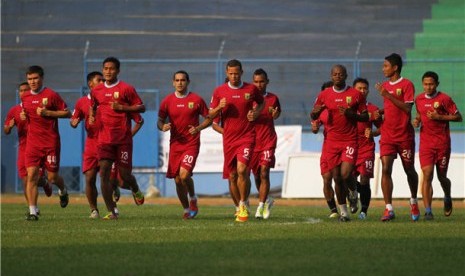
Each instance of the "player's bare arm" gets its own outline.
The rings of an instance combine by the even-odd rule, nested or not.
[[[383,87],[381,83],[376,83],[375,87],[379,92],[379,93],[382,97],[387,99],[391,101],[396,107],[400,109],[406,113],[410,113],[413,104],[411,103],[406,103],[398,99],[393,96]]]
[[[427,117],[432,120],[445,121],[449,121],[460,122],[462,121],[462,117],[460,113],[458,112],[455,114],[444,114],[442,115],[436,112],[436,110],[432,111],[428,111],[427,113]]]
[[[76,128],[78,125],[80,121],[80,120],[79,118],[75,118],[70,120],[70,125],[72,128]]]
[[[192,136],[193,135],[198,133],[212,124],[212,121],[209,116],[207,116],[202,123],[195,127],[195,126],[190,125],[189,128],[189,132]]]
[[[279,107],[274,107],[276,108],[272,108],[272,112],[271,113],[272,117],[274,120],[278,119],[281,113],[281,111],[277,108]]]
[[[165,120],[160,118],[158,118],[157,125],[158,129],[161,131],[165,132],[171,129],[171,123],[165,123]]]
[[[36,110],[37,114],[43,117],[63,118],[70,118],[71,116],[71,112],[68,110],[67,109],[63,110],[54,111],[46,109],[45,107],[38,107]]]
[[[214,119],[226,105],[227,103],[226,98],[222,98],[219,103],[217,107],[213,108],[212,107],[209,111],[209,117],[212,119]]]
[[[321,113],[325,108],[325,106],[323,105],[315,105],[311,113],[310,114],[312,120],[317,120],[319,117]]]

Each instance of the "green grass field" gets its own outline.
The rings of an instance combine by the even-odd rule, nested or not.
[[[262,221],[252,219],[246,223],[234,223],[232,206],[202,206],[200,201],[200,213],[196,219],[187,221],[181,219],[181,208],[177,205],[148,204],[141,206],[130,204],[120,206],[121,218],[117,221],[92,220],[88,218],[88,207],[83,204],[71,204],[64,210],[56,204],[41,204],[42,215],[37,223],[24,220],[25,204],[1,203],[1,275],[265,275],[455,275],[463,275],[465,267],[465,209],[456,207],[450,218],[443,217],[441,208],[435,208],[435,220],[426,222],[422,219],[415,223],[410,221],[407,207],[397,206],[395,221],[383,223],[378,220],[382,212],[381,206],[372,208],[366,221],[359,221],[354,214],[352,222],[342,223],[327,218],[328,212],[326,206],[275,206],[270,220]]]

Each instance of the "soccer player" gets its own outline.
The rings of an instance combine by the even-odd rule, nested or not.
[[[229,179],[232,181],[231,185],[236,186],[239,192],[240,199],[239,204],[240,211],[236,218],[237,222],[244,222],[248,220],[249,214],[247,204],[250,187],[249,165],[251,155],[254,149],[255,139],[254,121],[261,112],[264,106],[264,99],[262,95],[254,85],[242,81],[241,79],[243,72],[241,62],[234,59],[229,61],[226,66],[226,74],[228,78],[228,82],[219,86],[214,90],[210,105],[209,113],[211,118],[214,118],[221,112],[224,125],[223,142],[224,159],[223,174],[223,179]],[[254,109],[254,102],[258,105]]]
[[[384,200],[386,207],[380,221],[389,221],[395,218],[395,214],[392,204],[392,198],[393,186],[392,173],[393,163],[399,153],[404,170],[406,174],[411,194],[410,203],[410,212],[412,221],[417,221],[420,216],[417,199],[418,183],[418,175],[415,169],[414,164],[415,148],[414,131],[411,121],[411,111],[414,101],[414,95],[415,91],[413,83],[408,79],[401,77],[401,72],[403,63],[400,55],[393,53],[385,58],[382,70],[384,75],[388,80],[382,83],[377,83],[376,88],[383,98],[384,104],[383,112],[384,114],[384,119],[380,129],[380,152],[382,167],[382,175],[381,184]]]
[[[357,122],[358,134],[358,152],[356,165],[354,172],[355,182],[360,174],[360,180],[357,184],[357,189],[360,195],[361,210],[359,214],[359,219],[366,219],[369,206],[370,205],[371,197],[370,178],[374,177],[375,144],[373,137],[379,135],[379,131],[372,129],[374,124],[378,129],[381,124],[381,118],[379,114],[379,108],[374,104],[367,102],[366,107],[369,116],[369,120],[366,122]],[[357,90],[367,99],[369,91],[369,82],[363,78],[356,78],[353,82],[353,87]],[[351,209],[351,213],[355,213],[356,211]]]
[[[82,170],[85,176],[86,184],[85,192],[91,211],[90,218],[95,219],[100,218],[99,211],[97,207],[97,201],[98,193],[96,185],[96,180],[98,168],[98,157],[97,152],[98,132],[100,127],[99,120],[92,124],[89,123],[89,114],[91,106],[91,98],[89,93],[88,95],[81,97],[76,103],[70,122],[71,127],[76,128],[80,121],[84,120],[85,128],[87,135],[85,142],[85,146],[83,154],[82,166]],[[104,81],[102,73],[95,71],[87,74],[87,84],[90,90],[92,89]]]
[[[62,177],[58,174],[60,162],[60,136],[58,128],[58,118],[69,118],[71,114],[62,98],[55,92],[51,89],[44,86],[44,70],[39,66],[34,65],[29,67],[26,73],[26,78],[31,90],[22,95],[21,100],[24,112],[21,113],[20,120],[27,121],[28,127],[25,155],[25,165],[27,169],[27,196],[29,204],[29,215],[25,218],[30,221],[38,221],[37,207],[37,201],[39,174],[40,167],[44,166],[47,172],[48,182],[55,185],[59,188],[60,205],[63,209],[68,205],[69,197]]]
[[[137,205],[142,205],[144,202],[144,196],[139,187],[132,174],[132,149],[131,118],[130,113],[136,112],[139,113],[145,112],[145,107],[141,99],[133,86],[118,79],[118,75],[120,72],[120,61],[114,57],[108,57],[103,62],[103,69],[102,71],[105,81],[91,90],[92,107],[89,119],[91,123],[95,122],[95,113],[98,108],[98,119],[102,121],[98,137],[98,151],[102,193],[107,209],[110,213],[105,216],[104,219],[117,219],[119,215],[115,212],[116,204],[113,199],[113,187],[110,182],[111,166],[114,161],[118,167],[118,171],[124,182],[130,185],[134,200]]]
[[[160,131],[170,131],[170,147],[167,174],[167,178],[174,178],[178,197],[184,210],[183,219],[193,219],[198,213],[197,197],[195,191],[194,183],[192,176],[200,148],[200,132],[207,127],[211,125],[211,120],[208,115],[209,111],[205,101],[197,94],[188,90],[188,86],[190,82],[188,72],[180,70],[173,74],[173,84],[175,91],[163,99],[160,105],[157,126]],[[204,117],[203,123],[199,124],[199,116]]]
[[[346,68],[342,65],[334,65],[331,70],[331,79],[333,82],[333,86],[320,92],[316,100],[310,117],[314,120],[318,119],[322,111],[326,108],[328,113],[327,130],[327,143],[325,148],[327,165],[332,174],[335,184],[337,199],[340,209],[340,215],[339,220],[343,222],[350,221],[350,219],[346,204],[346,194],[349,193],[349,200],[352,206],[357,204],[357,195],[356,186],[352,179],[352,173],[357,157],[357,121],[364,121],[368,120],[365,99],[359,92],[351,87],[346,85],[347,73]]]
[[[18,175],[22,182],[24,195],[26,199],[26,202],[28,202],[27,193],[27,170],[25,166],[24,151],[25,153],[27,134],[27,121],[21,120],[21,113],[25,111],[23,111],[22,103],[13,106],[8,112],[4,122],[4,133],[8,136],[16,125],[18,140],[17,161],[17,165]],[[41,168],[38,186],[42,186],[47,197],[50,197],[52,193],[52,188],[48,182],[44,173],[43,168]],[[18,86],[18,90],[19,98],[24,94],[30,90],[30,88],[27,82],[23,82]],[[39,209],[37,206],[37,213],[40,214]],[[29,210],[26,214],[29,215]]]
[[[267,91],[267,87],[269,80],[266,71],[260,68],[256,70],[253,75],[253,83],[258,89],[263,96],[265,101],[264,107],[262,111],[255,121],[255,130],[256,134],[254,151],[250,163],[250,167],[254,175],[255,182],[259,195],[259,204],[256,211],[255,217],[259,219],[268,219],[271,214],[271,209],[274,201],[272,197],[268,195],[270,188],[270,168],[274,168],[275,164],[275,151],[277,144],[277,136],[274,125],[274,121],[280,116],[281,110],[279,99],[275,94]]]
[[[325,146],[327,142],[326,135],[327,130],[328,126],[324,126],[327,124],[328,114],[326,109],[322,111],[322,112],[317,120],[313,120],[310,118],[311,122],[312,132],[316,135],[323,124],[324,128],[323,133],[324,138],[320,158],[320,168],[323,181],[323,191],[325,199],[330,210],[329,218],[339,218],[339,212],[338,214],[335,198],[335,193],[332,184],[333,178],[330,170],[328,169],[328,165],[326,159],[326,153]],[[322,91],[329,87],[333,87],[333,81],[328,81],[323,83],[320,91]]]
[[[112,164],[112,165],[110,177],[110,182],[113,188],[113,199],[115,203],[119,201],[120,195],[120,188],[128,190],[132,190],[129,184],[125,183],[119,175],[118,170],[115,163]],[[144,120],[140,114],[141,113],[130,113],[131,118],[134,123],[134,124],[131,130],[131,136],[134,137],[142,127],[144,123]],[[134,176],[135,175],[131,174],[131,178],[133,178],[135,182],[136,181]],[[115,212],[118,213],[118,211],[115,206]]]
[[[451,150],[451,145],[449,121],[462,122],[462,117],[454,101],[446,93],[438,91],[439,81],[439,77],[437,73],[429,71],[424,73],[422,80],[422,84],[424,92],[416,97],[415,101],[417,112],[416,118],[412,122],[413,126],[417,128],[421,125],[420,132],[420,142],[419,151],[420,163],[423,174],[422,189],[423,202],[425,207],[425,220],[433,220],[432,204],[431,206],[433,193],[432,182],[434,174],[434,167],[436,167],[437,176],[442,188],[444,192],[444,216],[450,216],[452,212],[451,182],[447,175],[448,168]]]
[[[239,205],[240,199],[240,195],[236,185],[232,184],[237,182],[237,178],[236,180],[237,175],[231,174],[229,178],[228,179],[228,183],[229,191],[235,207],[235,212],[234,217],[238,216],[240,210]],[[221,113],[216,117],[214,118],[212,124],[212,128],[217,132],[223,135],[224,132],[223,123],[221,119]]]

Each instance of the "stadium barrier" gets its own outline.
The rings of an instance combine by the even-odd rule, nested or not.
[[[320,152],[303,152],[301,153],[293,154],[289,156],[288,164],[284,174],[282,192],[282,198],[324,198],[323,189],[323,183],[320,171]],[[464,173],[465,163],[465,154],[461,154],[451,153],[448,176],[452,183],[451,190],[452,198],[465,198],[465,177]],[[393,198],[410,198],[410,192],[405,172],[398,157],[394,162],[392,177],[394,185],[393,194]],[[381,164],[379,154],[375,156],[374,177],[371,181],[372,198],[383,198],[381,187]],[[418,152],[415,157],[415,167],[419,177],[418,197],[421,198],[421,185],[423,177],[419,163]],[[434,198],[443,198],[444,194],[436,176],[433,181]]]

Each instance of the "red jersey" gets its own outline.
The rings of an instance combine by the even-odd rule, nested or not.
[[[372,129],[373,124],[378,127],[380,127],[380,120],[376,121],[373,119],[374,115],[373,115],[375,111],[380,110],[377,106],[370,103],[367,103],[367,109],[369,117],[369,121],[367,122],[357,122],[358,136],[358,140],[359,152],[366,151],[373,151],[374,153],[375,147],[375,143],[373,137],[367,138],[365,135],[365,131],[367,128]]]
[[[100,84],[91,91],[92,104],[98,106],[97,111],[98,117],[101,121],[98,137],[99,144],[127,144],[132,143],[131,126],[131,116],[129,113],[116,111],[111,108],[111,103],[116,102],[122,105],[128,106],[143,105],[143,103],[136,91],[134,87],[122,81],[118,80],[115,84],[109,85],[105,83]]]
[[[98,138],[98,131],[100,127],[100,120],[96,119],[94,124],[89,124],[89,110],[91,107],[91,99],[90,94],[88,95],[80,98],[76,103],[74,110],[72,114],[71,120],[78,119],[82,122],[84,119],[85,129],[87,133],[87,138],[94,139]]]
[[[192,125],[195,127],[199,125],[199,116],[207,117],[208,113],[208,108],[204,100],[198,95],[192,92],[188,92],[184,97],[178,97],[174,92],[163,99],[160,105],[158,117],[164,121],[168,118],[171,124],[170,135],[170,146],[180,147],[175,149],[184,150],[188,148],[196,147],[200,147],[200,132],[193,135],[188,132]]]
[[[384,101],[384,120],[380,130],[381,132],[381,141],[386,143],[399,142],[414,139],[414,130],[411,124],[411,113],[406,113],[398,108],[389,100],[385,98]],[[409,103],[413,104],[415,91],[413,83],[407,79],[401,78],[394,82],[385,81],[382,85],[393,97],[405,103]]]
[[[339,108],[341,106],[352,109],[356,113],[363,113],[366,109],[366,101],[360,92],[351,87],[347,86],[343,90],[339,91],[335,90],[332,86],[320,92],[314,105],[324,105],[328,112],[328,119],[324,126],[327,134],[326,138],[330,141],[357,141],[357,121],[350,119],[343,114],[340,113]]]
[[[24,150],[26,145],[27,133],[27,121],[25,120],[21,120],[20,115],[21,112],[23,108],[21,104],[20,104],[13,106],[8,112],[4,122],[4,126],[9,126],[12,119],[14,119],[14,125],[16,126],[17,130],[18,139],[19,145],[19,150]]]
[[[442,92],[437,92],[435,95],[429,96],[424,93],[418,95],[415,101],[417,111],[421,117],[420,140],[421,147],[434,148],[441,148],[445,146],[450,146],[450,136],[449,121],[435,120],[430,119],[426,116],[428,111],[435,111],[439,114],[443,115],[450,114],[452,115],[458,112],[457,106],[450,96]]]
[[[23,108],[26,113],[27,117],[28,130],[27,135],[27,147],[48,148],[56,148],[60,143],[60,139],[58,127],[58,118],[44,117],[37,114],[36,110],[40,107],[55,111],[64,111],[68,109],[66,104],[59,94],[48,88],[44,87],[41,91],[37,92],[28,91],[22,96],[21,101],[23,105]]]
[[[277,142],[277,135],[275,131],[274,122],[272,115],[272,112],[276,107],[280,112],[281,110],[279,99],[275,94],[268,92],[264,95],[265,104],[262,111],[255,121],[256,141],[254,149],[255,153],[267,149],[272,149],[276,148]]]
[[[248,111],[253,109],[254,102],[261,104],[264,100],[263,96],[258,89],[254,85],[244,82],[237,88],[229,86],[229,82],[217,87],[214,91],[210,105],[211,109],[216,108],[222,98],[226,98],[226,105],[222,110],[222,120],[224,129],[223,140],[223,145],[240,144],[245,142],[250,143],[255,141],[255,132],[254,128],[255,122],[249,122],[247,118]]]

